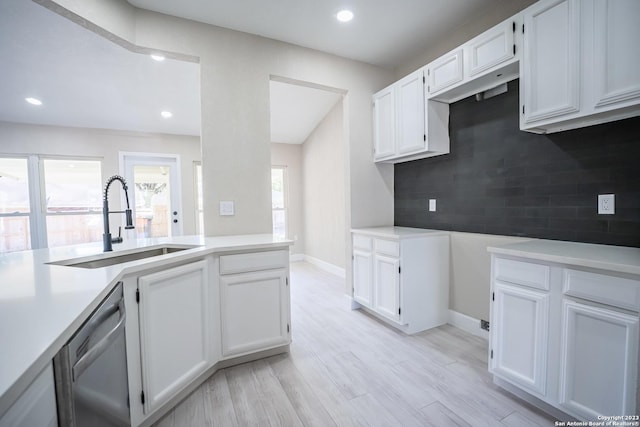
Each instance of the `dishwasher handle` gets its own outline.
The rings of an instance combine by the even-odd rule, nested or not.
[[[122,298],[117,306],[117,309],[120,313],[119,321],[97,344],[85,352],[85,354],[73,365],[72,370],[73,381],[76,381],[81,374],[118,338],[124,327],[126,318],[123,299]]]

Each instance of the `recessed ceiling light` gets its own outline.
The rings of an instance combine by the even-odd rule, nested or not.
[[[37,106],[42,105],[42,101],[36,98],[30,97],[25,98],[25,100],[30,104],[35,105]]]
[[[173,114],[171,112],[167,111],[162,111],[161,114],[162,117],[165,118],[171,118]]]
[[[157,54],[152,54],[150,55],[152,59],[158,62],[161,62],[165,60],[165,57],[161,55]]]
[[[346,10],[342,10],[337,13],[336,18],[341,22],[348,22],[352,20],[354,16],[353,12],[345,9]]]

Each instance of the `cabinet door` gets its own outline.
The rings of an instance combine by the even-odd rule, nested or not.
[[[496,282],[494,286],[493,316],[491,324],[491,347],[492,353],[491,368],[494,373],[528,390],[544,396],[546,392],[547,336],[549,308],[549,297],[547,293]]]
[[[426,144],[425,119],[424,80],[423,71],[419,70],[404,78],[395,84],[396,88],[397,128],[396,149],[398,155],[415,153],[424,149]]]
[[[220,276],[221,325],[222,331],[222,355],[227,356],[238,355],[254,351],[264,350],[290,343],[289,326],[289,293],[287,269],[279,269],[266,271]]]
[[[471,77],[484,72],[508,60],[512,59],[515,55],[514,33],[515,29],[515,21],[502,24],[487,31],[478,37],[472,40],[464,46],[465,56],[464,55],[465,77]]]
[[[210,361],[210,341],[212,332],[210,327],[208,298],[209,271],[207,261],[203,260],[141,277],[138,282],[140,294],[139,311],[143,387],[145,395],[145,413],[153,411],[206,370]]]
[[[373,308],[372,299],[373,279],[372,274],[373,267],[372,262],[372,256],[370,252],[358,250],[353,250],[353,296],[354,300],[361,304],[370,308]]]
[[[0,418],[0,427],[31,427],[35,426],[50,427],[54,427],[58,426],[58,422],[56,402],[56,395],[54,383],[54,375],[51,363],[46,366],[46,367]]]
[[[599,307],[591,306],[564,299],[563,310],[560,404],[585,419],[596,419],[600,415],[623,415],[636,414],[636,397],[638,346],[638,317]]]
[[[398,258],[384,256],[376,254],[374,270],[375,283],[374,287],[375,291],[374,303],[376,312],[396,321],[400,321],[400,270],[399,272],[400,262]]]
[[[429,82],[429,93],[433,94],[463,80],[463,50],[459,49],[435,60],[428,66]]]
[[[391,156],[395,154],[395,139],[396,133],[395,122],[396,118],[395,113],[395,98],[394,87],[391,86],[373,95],[374,107],[374,158],[379,159]]]
[[[524,122],[528,123],[552,118],[579,111],[580,75],[579,4],[578,0],[542,0],[524,11],[524,22],[525,26],[523,60],[520,77],[524,88],[523,100],[524,112]]]
[[[605,109],[612,108],[614,104],[631,102],[636,105],[640,100],[640,50],[637,45],[640,38],[640,26],[637,21],[640,16],[640,2],[636,0],[597,0],[595,4],[593,30],[586,24],[584,31],[594,31],[594,73],[595,107]]]

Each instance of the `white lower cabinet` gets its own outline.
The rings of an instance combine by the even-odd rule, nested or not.
[[[131,420],[133,426],[153,423],[192,388],[214,372],[219,362],[225,361],[226,366],[232,364],[235,357],[243,356],[242,362],[262,351],[283,347],[283,351],[290,342],[289,262],[288,251],[279,248],[258,251],[212,254],[135,274],[123,278],[125,301],[128,313],[125,329],[126,338]]]
[[[598,421],[601,416],[637,414],[638,358],[640,295],[640,277],[570,265],[557,264],[524,258],[492,254],[492,287],[490,353],[489,369],[496,378],[524,391],[534,404],[541,402],[543,409],[550,410],[546,405],[584,421]]]
[[[375,299],[374,308],[378,313],[391,319],[399,322],[401,317],[400,294],[400,258],[376,254],[374,257],[374,279]]]
[[[145,397],[145,412],[150,412],[156,409],[206,370],[211,361],[210,342],[212,335],[209,319],[209,313],[212,308],[209,303],[209,268],[207,260],[204,260],[142,276],[138,278],[140,297],[139,308],[140,330],[140,342],[142,366],[142,380]]]
[[[222,342],[222,357],[235,356],[288,344],[290,340],[288,272],[285,268],[281,269],[220,276],[220,283]]]
[[[411,334],[444,324],[448,318],[449,274],[449,237],[447,232],[399,227],[375,227],[352,230],[353,298],[358,304],[382,320],[406,333]]]
[[[258,351],[266,350],[290,344],[290,308],[289,275],[289,256],[287,250],[271,251],[224,255],[220,256],[220,309],[222,358],[235,357]]]
[[[2,416],[0,419],[0,427],[56,427],[58,424],[54,378],[52,364],[48,364],[46,367]]]
[[[372,294],[373,290],[373,258],[371,252],[353,248],[353,297],[355,301],[366,306],[371,306],[373,302]]]
[[[494,339],[492,348],[491,363],[493,372],[500,374],[530,391],[542,395],[546,394],[546,369],[548,346],[547,335],[548,327],[549,297],[548,293],[519,286],[508,285],[499,282],[494,284],[493,299],[493,318],[492,322]]]
[[[597,419],[598,415],[625,414],[635,414],[636,408],[635,404],[638,352],[638,317],[599,306],[595,306],[564,299],[562,311],[562,350],[560,384],[560,404],[565,408],[585,419]]]

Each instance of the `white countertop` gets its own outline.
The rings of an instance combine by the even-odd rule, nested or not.
[[[289,247],[292,241],[275,238],[270,234],[215,237],[188,236],[168,238],[130,240],[113,246],[113,255],[135,251],[147,247],[165,244],[178,245],[197,245],[199,247],[165,255],[100,268],[90,269],[47,264],[48,262],[102,255],[102,242],[72,246],[11,253],[0,256],[0,414],[4,413],[13,402],[69,339],[95,309],[113,287],[124,275],[141,271],[174,261],[180,262],[212,253]]]
[[[640,248],[635,248],[561,241],[543,240],[532,240],[523,242],[488,248],[489,253],[500,254],[570,265],[586,267],[636,275],[640,275]]]
[[[352,233],[365,234],[386,238],[394,239],[444,235],[448,235],[449,231],[426,229],[404,227],[388,226],[383,226],[381,227],[373,227],[357,228],[351,229]]]

